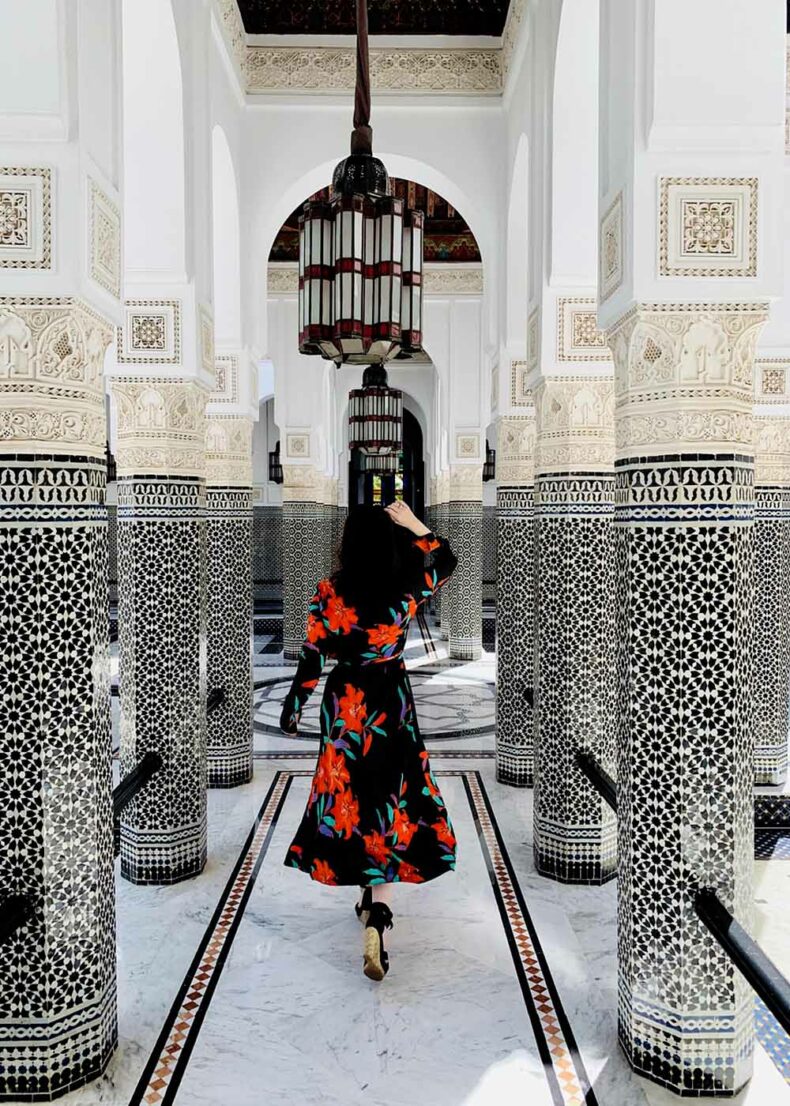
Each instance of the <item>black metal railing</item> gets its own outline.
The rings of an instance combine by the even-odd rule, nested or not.
[[[148,751],[141,760],[119,783],[113,791],[113,819],[114,853],[117,858],[120,851],[120,818],[124,809],[134,798],[138,793],[161,768],[163,763],[160,754],[153,751]]]
[[[9,895],[0,902],[0,945],[6,942],[20,928],[32,918],[36,906],[31,895]]]
[[[694,909],[700,919],[787,1033],[790,1034],[790,983],[727,909],[713,889],[703,888],[694,895]]]
[[[221,706],[226,703],[227,699],[226,691],[224,687],[218,687],[210,690],[207,695],[206,706],[207,713],[211,713],[216,710]]]
[[[616,783],[612,778],[597,762],[591,754],[582,750],[576,750],[575,761],[580,770],[616,814],[617,811],[617,794]]]

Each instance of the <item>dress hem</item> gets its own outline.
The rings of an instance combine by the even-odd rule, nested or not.
[[[455,872],[455,866],[447,866],[429,875],[422,876],[419,880],[381,880],[371,883],[370,881],[364,882],[364,878],[355,880],[351,879],[336,880],[331,882],[318,879],[310,870],[297,863],[293,863],[287,856],[282,865],[308,876],[312,881],[324,886],[365,887],[369,886],[373,887],[377,886],[399,884],[406,884],[421,885],[432,881],[442,875]]]

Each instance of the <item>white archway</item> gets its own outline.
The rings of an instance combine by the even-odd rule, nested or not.
[[[506,248],[506,302],[505,341],[508,347],[517,352],[522,346],[525,356],[529,289],[528,198],[529,178],[528,137],[523,132],[519,138],[511,179],[508,213]]]
[[[240,236],[239,206],[237,180],[230,148],[223,128],[217,123],[212,131],[212,217],[213,239],[213,295],[215,338],[217,346],[237,347],[242,345],[241,303]]]

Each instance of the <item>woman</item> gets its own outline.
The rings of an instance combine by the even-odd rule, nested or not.
[[[436,537],[401,501],[386,507],[359,507],[349,514],[344,531],[337,574],[320,582],[310,605],[306,637],[280,722],[283,731],[294,735],[306,700],[316,686],[327,656],[337,657],[337,665],[329,675],[320,710],[321,746],[307,807],[284,862],[329,885],[361,885],[362,897],[354,909],[365,925],[363,971],[370,979],[381,980],[390,967],[382,932],[393,925],[388,893],[395,882],[425,882],[455,868],[456,844],[453,830],[418,730],[414,701],[403,658],[408,628],[419,607],[447,580],[458,562],[445,540]],[[400,540],[408,530],[411,541]]]

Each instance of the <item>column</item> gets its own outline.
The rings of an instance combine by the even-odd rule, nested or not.
[[[303,642],[309,603],[318,581],[324,574],[322,539],[324,516],[322,504],[318,502],[320,475],[312,465],[284,464],[282,516],[284,659],[296,660]]]
[[[437,509],[437,519],[438,533],[449,540],[450,536],[449,511],[449,471],[444,471],[437,479],[437,494],[439,498]],[[439,620],[439,632],[441,637],[446,640],[449,638],[449,613],[450,609],[447,599],[448,593],[447,586],[437,592],[436,601],[438,602],[437,613]]]
[[[86,303],[73,297],[30,296],[0,299],[0,427],[3,443],[0,459],[0,610],[0,649],[3,691],[0,701],[0,885],[3,896],[28,895],[34,904],[33,917],[4,944],[0,961],[0,1099],[46,1100],[83,1084],[103,1071],[117,1041],[107,582],[108,558],[105,494],[105,422],[102,362],[113,328]],[[8,202],[14,203],[42,182],[49,189],[49,170],[20,170]],[[0,268],[8,254],[0,241]],[[7,202],[0,190],[0,210]]]
[[[613,773],[615,702],[613,395],[611,376],[544,377],[535,390],[537,433],[535,488],[535,765],[534,848],[536,868],[543,875],[564,882],[603,883],[616,873],[616,818],[574,762],[578,750],[590,752],[601,766]]]
[[[171,883],[200,874],[206,859],[206,698],[205,389],[193,380],[171,380],[134,376],[113,379],[118,421],[118,600],[122,776],[128,773],[150,749],[161,755],[163,766],[125,811],[121,823],[121,874],[133,883]]]
[[[482,468],[480,464],[455,464],[450,468],[447,535],[458,560],[458,566],[446,586],[442,606],[443,615],[446,605],[449,642],[449,655],[451,659],[474,660],[482,655]]]
[[[753,737],[751,705],[753,447],[751,418],[753,349],[765,312],[757,304],[636,304],[608,333],[616,364],[617,514],[619,684],[618,688],[619,944],[619,1038],[634,1069],[682,1093],[734,1093],[750,1075],[753,996],[746,982],[695,915],[691,898],[697,887],[714,886],[726,906],[746,925],[751,914]]]
[[[533,503],[535,428],[534,409],[528,414],[499,418],[498,425],[496,524],[497,559],[496,580],[497,669],[496,686],[496,774],[499,782],[520,786],[532,786],[534,778],[534,747],[532,699],[534,674]]]
[[[252,686],[252,419],[211,416],[206,419],[206,590],[207,693],[222,691],[221,702],[208,711],[206,722],[208,787],[229,788],[248,782],[253,775]]]

